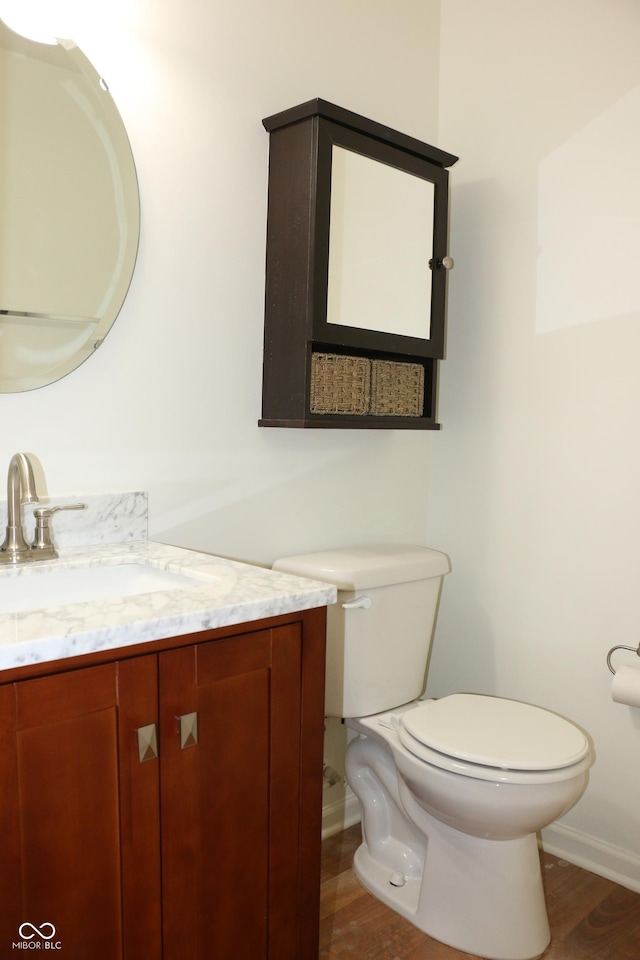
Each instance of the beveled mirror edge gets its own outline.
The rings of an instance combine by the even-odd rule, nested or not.
[[[121,268],[108,296],[103,314],[89,338],[73,355],[49,366],[45,371],[32,376],[0,377],[0,393],[13,393],[30,391],[60,380],[84,363],[102,343],[120,313],[131,284],[139,249],[140,225],[140,202],[137,172],[129,138],[121,116],[106,83],[90,61],[74,41],[69,39],[58,39],[55,45],[29,39],[16,32],[0,19],[0,32],[10,39],[13,48],[26,55],[35,55],[38,59],[59,63],[61,52],[65,59],[65,66],[82,75],[90,84],[92,98],[101,108],[106,128],[115,146],[111,153],[112,163],[119,173],[121,185],[120,205],[128,210],[127,216],[132,222],[126,224],[126,236],[122,246]]]

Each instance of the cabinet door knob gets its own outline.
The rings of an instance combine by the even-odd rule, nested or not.
[[[138,752],[140,763],[158,758],[157,732],[155,724],[150,724],[137,729]]]
[[[197,712],[186,714],[177,718],[178,722],[178,730],[182,750],[195,745],[198,743],[198,716]]]
[[[436,269],[442,267],[447,270],[453,269],[454,265],[454,259],[450,256],[447,255],[442,258],[434,259],[429,259],[429,267],[431,270]]]

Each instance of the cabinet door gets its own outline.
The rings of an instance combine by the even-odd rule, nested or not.
[[[206,960],[233,956],[234,960],[298,960],[297,913],[299,908],[298,863],[299,854],[302,632],[300,623],[167,652],[160,656],[161,729],[162,733],[161,782],[165,960]],[[197,715],[197,735],[192,715]]]
[[[144,657],[117,664],[108,664],[0,687],[0,827],[3,839],[0,849],[0,875],[3,879],[0,901],[0,956],[9,956],[15,945],[25,949],[57,949],[69,960],[156,960],[160,957],[159,784],[157,761],[140,763],[136,730],[155,721],[157,710],[157,658]]]

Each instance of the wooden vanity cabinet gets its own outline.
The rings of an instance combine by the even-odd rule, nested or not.
[[[33,941],[71,960],[223,960],[317,960],[318,940],[325,612],[321,609],[131,648],[116,661],[99,654],[40,667],[38,677],[25,667],[0,687],[0,827],[3,839],[0,848],[0,957]],[[152,725],[156,727],[158,751],[154,756]]]
[[[21,924],[26,942],[60,943],[66,957],[120,960],[139,948],[141,957],[159,956],[158,924],[161,913],[158,833],[160,820],[157,764],[136,764],[136,729],[156,714],[157,702],[154,656],[102,665],[2,686],[0,690],[0,721],[2,729],[0,796],[1,825],[0,872],[4,882],[0,904],[0,955],[9,956],[14,943],[22,944]],[[49,936],[45,923],[55,926],[54,940],[44,940],[32,927]],[[147,952],[155,939],[155,953]]]

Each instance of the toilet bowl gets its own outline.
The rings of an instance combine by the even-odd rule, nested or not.
[[[359,736],[349,744],[346,762],[347,778],[362,807],[363,842],[354,861],[356,873],[367,889],[429,935],[460,950],[493,960],[529,960],[540,955],[549,943],[550,935],[540,873],[536,833],[571,808],[584,791],[591,761],[587,738],[575,725],[543,709],[514,701],[476,695],[454,695],[433,701],[419,701],[394,711],[346,722]]]
[[[325,715],[344,719],[355,735],[346,752],[346,776],[361,806],[363,839],[353,861],[356,874],[369,891],[432,937],[462,951],[491,960],[531,960],[541,955],[550,941],[536,833],[569,810],[583,794],[592,760],[586,735],[570,721],[538,706],[480,694],[455,694],[435,700],[421,700],[443,577],[451,570],[447,555],[419,546],[380,546],[347,549],[286,558],[273,564],[275,569],[336,584],[339,603],[328,611]]]

